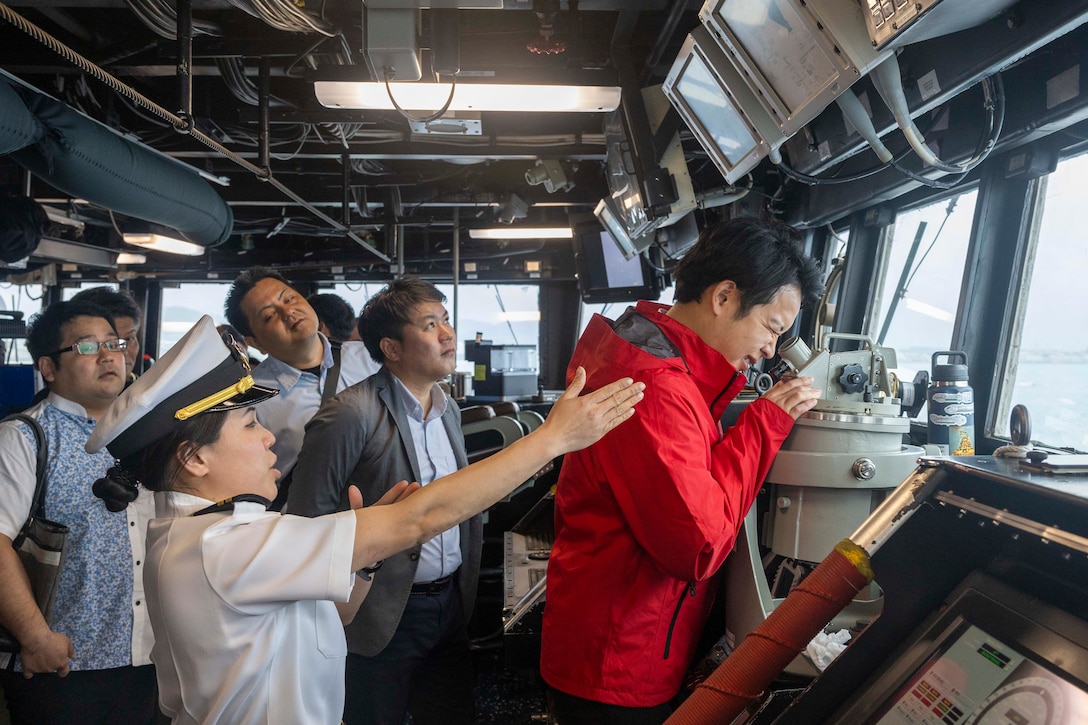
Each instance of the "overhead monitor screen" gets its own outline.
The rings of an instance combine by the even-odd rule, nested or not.
[[[875,721],[876,725],[1063,725],[1088,723],[1088,696],[1082,687],[1057,675],[975,625],[965,624],[948,648],[928,661],[893,698],[888,708]]]
[[[575,233],[573,241],[579,289],[583,299],[586,303],[633,301],[641,299],[655,299],[658,295],[657,277],[652,271],[646,259],[641,254],[626,258],[610,232],[602,228],[596,219],[589,217],[585,222],[571,222]]]
[[[758,142],[726,93],[709,69],[704,58],[694,52],[673,85],[674,93],[683,100],[689,112],[713,145],[713,149],[708,149],[713,157],[715,149],[723,158],[728,168],[722,172],[731,171],[745,157],[755,150]]]
[[[642,260],[639,256],[626,259],[610,233],[602,230],[599,248],[603,253],[603,265],[606,275],[607,287],[612,288],[642,286],[644,282]]]
[[[733,58],[724,53],[710,31],[701,26],[694,29],[686,39],[662,86],[662,90],[702,146],[729,183],[734,183],[785,140],[781,127],[752,89]]]
[[[615,243],[624,258],[630,259],[640,254],[655,241],[655,233],[653,229],[640,236],[632,237],[627,231],[616,208],[615,200],[609,196],[600,201],[594,210],[594,215],[603,227],[611,233],[610,237]]]
[[[772,96],[768,99],[778,112],[792,117],[838,78],[840,72],[833,58],[798,10],[798,0],[723,0],[716,11],[717,19],[770,86],[762,92],[770,91]]]

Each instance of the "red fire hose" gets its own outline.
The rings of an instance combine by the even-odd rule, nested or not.
[[[692,694],[667,720],[667,725],[705,725],[729,723],[765,690],[793,659],[832,618],[842,610],[873,577],[868,554],[849,539],[844,539],[782,602],[763,623],[748,635],[737,648]]]

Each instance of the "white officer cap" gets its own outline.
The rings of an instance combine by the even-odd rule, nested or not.
[[[182,421],[206,411],[223,411],[250,406],[275,395],[278,391],[255,384],[247,358],[239,349],[224,342],[210,316],[204,316],[166,353],[118,397],[98,423],[84,448],[91,454],[106,447],[115,458],[122,459],[140,450],[170,433]]]

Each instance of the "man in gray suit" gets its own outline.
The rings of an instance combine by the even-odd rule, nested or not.
[[[310,517],[347,508],[347,487],[356,484],[366,502],[376,502],[385,491],[402,479],[426,484],[467,465],[458,407],[435,383],[455,371],[456,341],[441,291],[422,279],[407,277],[393,282],[367,302],[359,318],[364,344],[382,368],[369,379],[349,387],[326,402],[308,425],[285,510]],[[345,723],[401,724],[409,711],[416,725],[472,723],[476,709],[466,626],[474,603],[482,544],[482,520],[478,515],[421,545],[387,559],[347,633]]]

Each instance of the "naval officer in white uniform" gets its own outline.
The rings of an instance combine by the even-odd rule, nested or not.
[[[346,647],[341,622],[352,618],[383,558],[425,540],[489,506],[557,455],[589,445],[632,415],[643,386],[626,379],[579,398],[585,374],[579,374],[542,427],[504,451],[425,487],[402,482],[366,509],[354,490],[351,510],[313,519],[279,515],[265,508],[276,492],[277,470],[271,448],[274,437],[257,422],[253,406],[276,392],[254,384],[244,355],[224,344],[207,316],[114,403],[86,444],[90,452],[106,447],[119,461],[94,489],[110,508],[121,508],[144,486],[157,492],[157,518],[149,524],[145,585],[155,640],[151,658],[156,665],[162,709],[177,723],[265,724],[340,723],[343,704]]]

